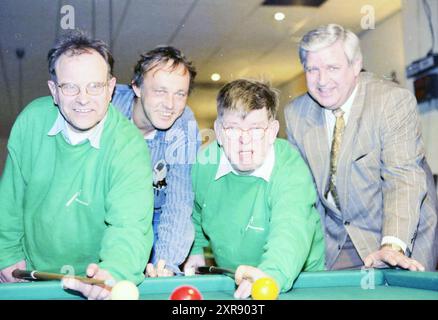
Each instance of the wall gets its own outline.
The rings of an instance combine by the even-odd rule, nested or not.
[[[406,66],[414,61],[426,56],[432,45],[431,35],[427,20],[422,3],[419,1],[403,0],[403,26],[405,45],[405,54]],[[438,136],[438,98],[428,102],[419,104],[419,109],[422,128],[423,138],[425,145],[427,159],[434,174],[438,174],[438,144],[437,140]],[[433,52],[438,54],[438,1],[434,0],[428,0],[429,5],[431,10],[432,20],[435,36],[435,46]],[[408,78],[407,83],[408,88],[413,91],[413,80]]]
[[[220,89],[221,85],[215,86],[211,85],[205,86],[197,85],[191,94],[188,100],[188,104],[193,112],[198,123],[198,126],[200,130],[203,143],[208,143],[216,139],[216,137],[213,128],[214,122],[217,116],[216,105],[216,98],[217,94]]]
[[[396,78],[402,86],[406,86],[405,69],[404,45],[403,26],[403,20],[402,13],[399,11],[375,27],[377,29],[364,31],[359,35],[360,39],[361,47],[363,54],[363,68],[387,79],[392,79],[391,73],[395,72]]]
[[[286,126],[284,118],[284,109],[287,104],[294,98],[306,92],[307,90],[304,73],[302,73],[291,81],[283,85],[278,88],[281,92],[280,97],[280,104],[278,113],[277,117],[280,123],[279,138],[286,138]]]
[[[213,128],[213,123],[216,118],[217,113],[216,108],[216,96],[221,87],[220,85],[216,86],[206,86],[196,85],[188,100],[188,104],[194,113],[198,123],[199,129]]]

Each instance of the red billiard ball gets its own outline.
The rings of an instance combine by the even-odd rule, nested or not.
[[[172,292],[170,296],[170,300],[203,300],[203,298],[201,294],[198,289],[192,286],[187,285],[183,285],[183,286],[178,287]]]

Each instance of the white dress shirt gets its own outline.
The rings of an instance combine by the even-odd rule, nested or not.
[[[247,175],[258,177],[263,179],[267,182],[269,182],[275,163],[275,152],[273,144],[269,149],[263,164]],[[237,172],[232,166],[225,154],[222,150],[219,164],[215,178],[215,181],[224,176],[231,172],[237,175],[244,175],[244,174]]]
[[[54,124],[47,134],[50,136],[54,136],[60,132],[61,132],[66,142],[72,145],[77,145],[88,139],[90,143],[90,145],[96,149],[99,149],[101,136],[104,128],[104,124],[107,117],[107,115],[93,128],[90,130],[82,132],[76,132],[72,130],[58,110],[58,115],[56,120]]]

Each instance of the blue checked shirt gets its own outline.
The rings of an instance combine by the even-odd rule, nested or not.
[[[152,139],[145,138],[151,156],[154,181],[154,217],[153,221],[154,237],[154,244],[151,256],[151,262],[155,264],[161,259],[166,260],[166,267],[177,274],[181,274],[179,267],[184,261],[188,254],[194,239],[194,229],[191,217],[194,199],[194,194],[192,190],[191,168],[196,159],[196,155],[200,145],[199,132],[195,118],[188,106],[169,130],[156,130],[155,134]],[[117,85],[111,104],[129,119],[131,119],[134,99],[134,93],[128,85]]]

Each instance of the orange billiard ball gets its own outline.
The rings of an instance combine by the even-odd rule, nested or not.
[[[278,298],[279,292],[279,288],[277,284],[274,279],[268,277],[264,277],[257,280],[253,283],[252,288],[251,294],[253,299],[256,300],[275,300]]]
[[[171,293],[170,298],[170,300],[203,300],[203,298],[201,294],[198,289],[192,286],[186,285],[178,287]]]

